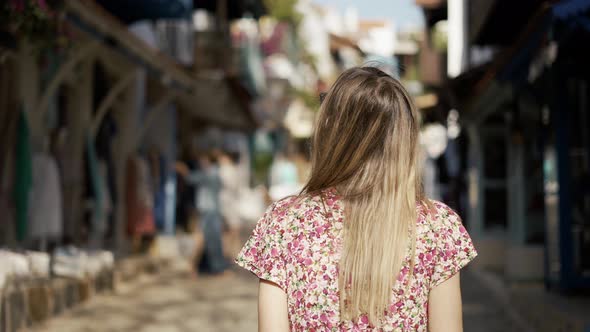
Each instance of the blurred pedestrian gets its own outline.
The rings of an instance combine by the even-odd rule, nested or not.
[[[241,243],[240,239],[241,221],[240,215],[238,207],[242,182],[239,176],[238,164],[239,160],[239,154],[229,152],[221,151],[218,153],[219,167],[219,173],[222,185],[220,195],[220,209],[227,228],[224,244],[225,253],[227,257],[235,258],[240,249]]]
[[[187,182],[195,184],[197,188],[196,199],[196,206],[199,216],[199,221],[204,235],[205,243],[203,257],[200,262],[199,271],[212,274],[223,274],[229,266],[223,254],[222,235],[222,218],[220,210],[220,201],[221,180],[219,174],[219,168],[216,163],[216,161],[211,153],[197,153],[198,169],[190,170],[184,163],[177,163],[176,168],[177,172],[183,176]]]
[[[311,175],[301,194],[275,202],[260,221],[238,257],[237,263],[259,276],[259,331],[454,331],[462,331],[462,318],[459,270],[474,258],[477,254],[459,216],[446,205],[425,197],[421,184],[418,110],[413,106],[411,98],[399,81],[376,68],[350,68],[340,76],[322,103],[312,144],[312,166]]]

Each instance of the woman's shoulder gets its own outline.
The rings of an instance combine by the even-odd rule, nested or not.
[[[324,211],[323,206],[327,202],[319,195],[313,195],[302,194],[296,195],[288,196],[282,199],[278,200],[271,204],[271,208],[273,215],[282,216],[295,216],[299,215],[304,212],[315,211]]]
[[[290,225],[312,221],[318,221],[321,219],[337,217],[342,211],[342,205],[341,200],[334,196],[319,194],[315,195],[303,194],[286,197],[282,199],[278,200],[271,204],[267,211],[267,215],[277,223]]]
[[[418,225],[426,226],[426,229],[437,232],[445,229],[457,227],[462,224],[460,216],[450,207],[446,204],[440,201],[431,199],[427,199],[419,203],[418,213],[419,211]]]

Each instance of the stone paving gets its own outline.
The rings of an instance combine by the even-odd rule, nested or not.
[[[195,279],[183,268],[174,268],[157,276],[147,277],[134,283],[120,288],[117,294],[97,296],[88,303],[36,328],[37,332],[54,331],[72,332],[113,331],[139,331],[178,332],[182,331],[219,332],[233,331],[253,332],[257,330],[257,311],[256,307],[257,287],[257,279],[247,273],[238,271],[235,275],[221,279],[202,277]],[[501,332],[522,331],[509,318],[501,305],[493,301],[493,296],[479,284],[477,279],[467,271],[462,275],[463,285],[465,331],[488,332]]]
[[[511,318],[510,312],[511,308],[508,308],[496,301],[494,294],[477,279],[474,275],[468,270],[461,274],[462,291],[464,326],[464,332],[508,332],[517,331],[521,332],[530,331],[529,326],[524,326]]]

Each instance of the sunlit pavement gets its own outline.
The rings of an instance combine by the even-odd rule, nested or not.
[[[191,331],[208,332],[241,331],[248,332],[257,330],[257,313],[256,308],[257,280],[245,272],[239,272],[232,276],[219,278],[200,277],[196,279],[184,268],[177,268],[172,271],[164,272],[157,276],[147,277],[121,289],[114,295],[97,296],[88,303],[46,323],[34,331],[62,331],[66,332],[101,331],[152,331],[164,332]]]
[[[185,267],[178,267],[157,276],[147,277],[121,289],[114,295],[97,296],[88,303],[38,327],[34,331],[62,331],[66,332],[101,331],[150,331],[167,332],[182,331],[217,332],[234,331],[253,332],[257,330],[257,314],[256,305],[257,279],[246,272],[237,271],[234,275],[220,279],[204,277],[194,279]],[[491,332],[496,331],[520,331],[505,313],[504,308],[494,301],[492,296],[486,288],[479,284],[477,279],[467,271],[462,276],[463,288],[465,331]]]

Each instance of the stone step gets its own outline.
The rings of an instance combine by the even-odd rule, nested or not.
[[[97,294],[102,294],[116,291],[121,284],[130,284],[141,275],[158,273],[166,269],[169,265],[170,261],[166,259],[143,256],[136,256],[123,259],[116,262],[114,269],[105,270],[92,277],[82,279],[57,277],[38,279],[17,280],[0,290],[0,332],[14,332],[24,330],[46,320],[59,315],[72,308],[88,300]]]
[[[114,270],[105,270],[91,278],[79,279],[55,277],[51,278],[20,280],[8,285],[0,292],[0,332],[11,332],[21,330],[60,314],[80,303],[84,302],[97,293],[112,291],[114,286]]]

